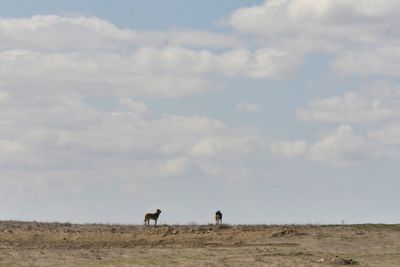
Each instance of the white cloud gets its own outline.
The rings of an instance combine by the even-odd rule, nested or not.
[[[297,51],[297,55],[323,51],[334,57],[333,65],[334,69],[342,73],[349,73],[399,75],[398,64],[399,60],[397,47],[400,40],[400,32],[397,26],[400,21],[397,15],[400,10],[400,2],[393,0],[322,0],[318,1],[308,0],[269,0],[259,5],[239,9],[233,12],[228,20],[228,24],[241,33],[255,35],[264,46],[277,47],[285,51]]]
[[[83,95],[108,95],[133,96],[142,95],[163,97],[168,96],[177,96],[207,90],[212,85],[195,69],[189,65],[196,59],[197,53],[182,49],[168,48],[163,50],[149,49],[141,49],[128,56],[124,56],[116,54],[90,54],[68,53],[44,53],[25,51],[9,51],[0,53],[0,74],[2,87],[11,87],[44,93],[48,91],[64,91],[73,92]],[[184,68],[188,65],[189,69]]]
[[[162,174],[166,176],[177,176],[182,174],[186,171],[188,162],[188,159],[184,158],[174,158],[176,159],[171,159],[166,162],[163,167],[161,171]]]
[[[269,146],[270,153],[285,158],[299,158],[311,161],[321,162],[333,165],[347,165],[359,162],[365,162],[371,160],[375,160],[383,158],[397,158],[399,153],[396,153],[392,148],[385,146],[385,142],[382,142],[382,132],[373,132],[365,136],[361,134],[356,134],[350,125],[341,124],[335,129],[318,135],[314,141],[308,142],[301,140],[294,141],[284,140],[280,140],[272,141]]]
[[[136,113],[141,114],[146,113],[150,110],[149,109],[145,103],[128,98],[124,98],[120,100],[120,103],[126,107],[130,110]]]
[[[353,48],[370,43],[377,44],[383,40],[382,27],[393,25],[395,18],[390,17],[397,4],[386,1],[377,7],[375,2],[364,2],[355,8],[343,1],[281,1],[271,0],[262,5],[238,10],[231,15],[230,22],[239,32],[256,34],[259,40],[250,44],[244,41],[247,35],[223,34],[205,31],[140,31],[120,28],[107,21],[92,17],[37,16],[27,19],[0,19],[0,161],[13,171],[13,177],[23,177],[28,173],[45,183],[55,175],[66,182],[73,177],[70,184],[89,183],[99,180],[116,179],[121,182],[140,184],[147,180],[198,173],[206,177],[234,179],[248,176],[252,171],[248,166],[250,157],[267,147],[269,151],[281,157],[304,157],[312,160],[343,164],[375,156],[375,150],[369,146],[365,137],[355,134],[350,126],[345,125],[311,143],[299,140],[293,141],[278,140],[269,144],[255,131],[245,131],[208,117],[160,115],[156,118],[147,115],[152,112],[143,100],[137,96],[156,97],[176,97],[202,92],[220,87],[220,80],[231,77],[266,78],[285,77],[297,69],[307,52],[320,50],[339,55],[354,53]],[[366,92],[360,91],[325,99],[314,99],[307,108],[298,111],[298,118],[308,121],[353,122],[398,119],[398,96],[394,88],[379,89]],[[84,100],[98,97],[117,99],[117,107],[111,112],[101,111],[87,105]],[[235,108],[240,111],[257,111],[261,109],[260,104],[240,101]],[[368,138],[392,144],[397,136],[383,137],[383,132],[372,132]],[[397,69],[390,70],[396,63],[396,57],[384,71],[396,74]],[[356,58],[354,68],[343,71],[355,73],[360,60]],[[375,73],[383,65],[379,65],[367,73]],[[393,30],[390,37],[396,40],[397,33]],[[344,46],[350,46],[350,51],[342,52]],[[339,63],[335,63],[338,69],[342,68]]]
[[[169,31],[138,31],[136,41],[135,43],[142,45],[163,46],[177,46],[190,47],[197,48],[195,47],[210,48],[224,48],[239,47],[244,45],[244,42],[232,35],[228,34],[218,33],[200,30],[184,31],[173,30]]]
[[[38,15],[27,19],[0,18],[0,50],[20,49],[21,50],[49,50],[53,51],[68,50],[85,50],[94,51],[103,50],[128,49],[133,46],[177,46],[200,47],[210,47],[223,48],[236,46],[241,44],[235,37],[224,34],[205,31],[139,31],[127,28],[122,29],[103,19],[95,17],[87,17],[83,16],[69,17],[54,15]]]
[[[238,102],[235,107],[236,109],[236,110],[244,112],[254,112],[262,110],[260,105],[256,103],[244,102]]]
[[[388,83],[377,83],[367,88],[356,91],[346,92],[344,95],[325,98],[318,98],[314,99],[309,103],[307,108],[298,109],[296,112],[296,117],[302,121],[321,122],[357,123],[376,122],[391,120],[395,120],[400,118],[400,89]]]
[[[247,154],[256,149],[255,144],[258,139],[250,132],[246,133],[212,118],[196,116],[177,116],[161,115],[158,119],[140,115],[150,112],[145,103],[134,101],[130,99],[121,100],[120,105],[131,107],[127,112],[117,107],[112,111],[103,111],[90,107],[79,96],[64,94],[58,95],[57,91],[46,95],[34,96],[21,94],[13,94],[13,101],[6,101],[0,108],[0,161],[4,170],[9,169],[14,171],[14,175],[25,176],[30,172],[50,182],[53,178],[48,175],[48,170],[59,171],[72,171],[86,183],[95,179],[110,180],[115,175],[118,183],[123,183],[127,177],[135,177],[135,184],[144,184],[148,178],[159,179],[164,177],[179,176],[189,173],[195,173],[206,176],[211,175],[210,168],[219,169],[218,177],[222,179],[227,175],[231,176],[231,172],[222,171],[227,161],[232,161],[237,168],[246,169],[246,164],[243,160]],[[208,151],[200,149],[207,142]]]
[[[94,17],[66,17],[54,15],[46,15],[23,19],[0,18],[0,86],[28,87],[57,87],[57,91],[63,88],[70,90],[107,94],[111,87],[122,97],[149,96],[173,97],[202,92],[219,87],[218,82],[222,77],[239,76],[254,78],[277,78],[284,77],[294,71],[302,60],[302,54],[292,52],[278,47],[248,46],[233,35],[199,30],[191,31],[139,31],[132,29],[122,29],[105,20]],[[226,48],[220,52],[212,52],[211,48]]]
[[[0,139],[0,162],[6,162],[12,160],[17,160],[25,158],[26,152],[27,154],[27,149],[24,145],[23,143],[18,140],[17,140]]]
[[[310,0],[269,0],[260,5],[238,9],[231,14],[229,22],[233,27],[242,32],[249,33],[255,33],[261,36],[267,36],[270,38],[293,38],[295,42],[301,39],[308,42],[317,41],[314,46],[322,43],[317,40],[333,41],[335,46],[339,43],[353,43],[375,41],[385,36],[385,32],[379,32],[382,27],[393,25],[398,21],[397,12],[400,8],[400,4],[396,1],[392,0],[373,1],[369,0],[322,0],[317,2]],[[351,40],[347,36],[352,36]]]
[[[198,141],[192,148],[190,154],[196,156],[200,157],[215,158],[231,158],[236,157],[239,155],[243,155],[247,154],[254,149],[254,146],[260,141],[254,137],[242,136],[238,136],[232,135],[230,136],[226,136],[210,137],[204,138]]]
[[[7,99],[8,101],[9,95],[8,93],[4,91],[0,91],[0,103],[5,102]]]
[[[355,134],[350,126],[346,125],[340,125],[336,130],[317,139],[316,142],[309,147],[308,156],[311,160],[320,161],[336,164],[348,164],[353,162],[362,161],[366,159],[374,157],[374,152],[364,137]]]
[[[256,132],[249,132],[245,135],[245,131],[239,130],[225,129],[229,131],[229,134],[220,134],[212,136],[208,136],[200,139],[192,146],[189,154],[199,168],[209,176],[224,178],[225,181],[238,180],[248,176],[251,172],[246,163],[252,154],[263,155],[257,150],[264,145],[264,141]]]
[[[208,158],[203,158],[197,162],[197,166],[209,177],[218,178],[216,179],[221,179],[228,184],[232,182],[241,181],[252,176],[253,171],[240,161],[224,160],[220,160],[216,161]],[[237,162],[234,165],[233,162]]]
[[[355,51],[345,51],[340,54],[332,63],[333,68],[338,72],[346,74],[346,73],[363,75],[365,76],[374,74],[378,74],[395,77],[400,75],[400,52],[397,45],[391,46],[382,46],[376,47],[372,49],[362,49]]]
[[[400,145],[400,124],[398,123],[392,123],[394,124],[390,124],[386,125],[380,129],[369,132],[368,135],[369,138],[378,142],[388,145]]]
[[[261,5],[235,10],[228,19],[231,26],[243,33],[255,33],[261,41],[249,44],[244,41],[246,37],[199,30],[193,31],[142,31],[126,28],[120,28],[105,20],[94,17],[66,17],[54,15],[38,16],[25,19],[0,18],[0,49],[3,53],[2,58],[12,58],[16,51],[36,51],[40,54],[23,55],[38,60],[39,74],[42,62],[48,60],[58,63],[65,72],[73,70],[74,77],[77,73],[90,74],[87,80],[81,82],[100,83],[108,82],[113,86],[126,88],[128,83],[149,94],[159,94],[163,96],[171,96],[203,91],[215,86],[212,81],[204,76],[215,73],[230,76],[243,76],[255,78],[275,78],[284,77],[297,69],[307,53],[315,51],[326,51],[334,55],[334,68],[340,72],[355,73],[398,75],[397,64],[398,60],[396,48],[400,35],[396,27],[398,22],[397,15],[400,5],[397,1],[390,0],[374,1],[369,0],[351,1],[322,0],[317,2],[308,0],[288,1],[270,0]],[[189,49],[194,47],[206,49],[213,48],[227,48],[231,50],[220,53],[213,53],[207,50]],[[104,78],[95,80],[96,74],[105,78],[104,72],[116,75],[114,80]],[[152,74],[161,69],[161,74],[156,80]],[[84,66],[77,67],[74,60],[84,62]],[[20,57],[15,64],[30,63],[21,61]],[[117,67],[111,73],[110,65]],[[177,77],[186,76],[185,82]],[[56,64],[54,72],[60,71]],[[12,66],[2,66],[6,70]],[[137,65],[132,60],[139,60]],[[161,85],[168,89],[161,90]]]
[[[135,33],[127,30],[120,30],[109,22],[93,17],[76,17],[72,18],[53,15],[37,16],[27,19],[20,19],[0,18],[0,50],[19,49],[46,49],[55,50],[84,48],[82,49],[99,48],[110,48],[121,42],[126,42],[135,37]]]
[[[287,158],[304,155],[307,150],[307,143],[304,141],[293,141],[281,140],[279,141],[273,141],[270,146],[270,151],[274,154]]]
[[[14,50],[7,51],[0,53],[0,68],[1,86],[33,90],[64,90],[81,94],[113,94],[125,97],[140,96],[172,97],[201,92],[215,88],[215,78],[211,78],[212,75],[233,76],[245,76],[258,78],[265,77],[277,77],[288,71],[286,61],[292,61],[288,56],[271,51],[258,50],[253,53],[246,50],[233,50],[220,54],[216,54],[206,51],[198,51],[175,47],[167,47],[165,48],[140,48],[128,55],[96,53],[49,53]]]
[[[223,74],[233,76],[245,76],[255,78],[281,78],[294,72],[299,65],[302,59],[301,55],[291,52],[279,49],[263,47],[253,52],[245,49],[240,49],[232,50],[222,54],[220,57],[215,60],[213,66],[216,66],[216,71],[220,70]]]

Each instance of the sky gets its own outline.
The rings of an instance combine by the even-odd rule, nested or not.
[[[400,39],[399,20],[400,2],[396,0],[223,0],[219,1],[169,0],[129,1],[28,0],[0,1],[0,179],[0,220],[24,220],[96,223],[142,224],[144,213],[162,209],[159,222],[169,224],[212,223],[214,211],[221,210],[227,224],[259,224],[396,223],[400,221],[399,195],[400,125]]]

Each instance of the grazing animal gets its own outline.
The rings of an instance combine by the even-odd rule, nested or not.
[[[154,213],[149,213],[145,214],[145,216],[144,221],[145,225],[150,225],[150,220],[154,220],[155,222],[154,226],[157,226],[157,221],[159,216],[161,212],[161,210],[160,209],[156,209],[158,210]]]
[[[216,224],[221,224],[222,222],[222,214],[220,210],[218,210],[215,214],[215,218]]]

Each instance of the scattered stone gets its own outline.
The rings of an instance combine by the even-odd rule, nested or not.
[[[292,229],[283,229],[279,231],[277,231],[272,233],[272,237],[281,237],[296,233],[296,231]]]
[[[333,263],[331,264],[340,265],[357,265],[360,264],[356,261],[350,258],[346,259],[342,258],[338,256],[334,256],[336,257],[333,257],[331,261]]]
[[[175,234],[179,233],[177,231],[179,230],[175,230],[171,227],[167,227],[162,236],[162,237],[166,237],[168,235]],[[174,233],[175,232],[177,233]]]
[[[172,233],[173,234],[175,235],[179,233],[179,231],[177,230],[173,230]]]
[[[218,229],[228,229],[232,228],[232,226],[225,224],[220,224],[219,226],[218,224]]]

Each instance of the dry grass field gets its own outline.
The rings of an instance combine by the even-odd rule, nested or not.
[[[329,226],[303,225],[270,226],[266,225],[190,225],[149,227],[130,225],[111,225],[89,224],[85,225],[53,223],[2,221],[0,225],[0,266],[336,266],[345,265],[368,266],[400,266],[400,225],[333,225]]]

